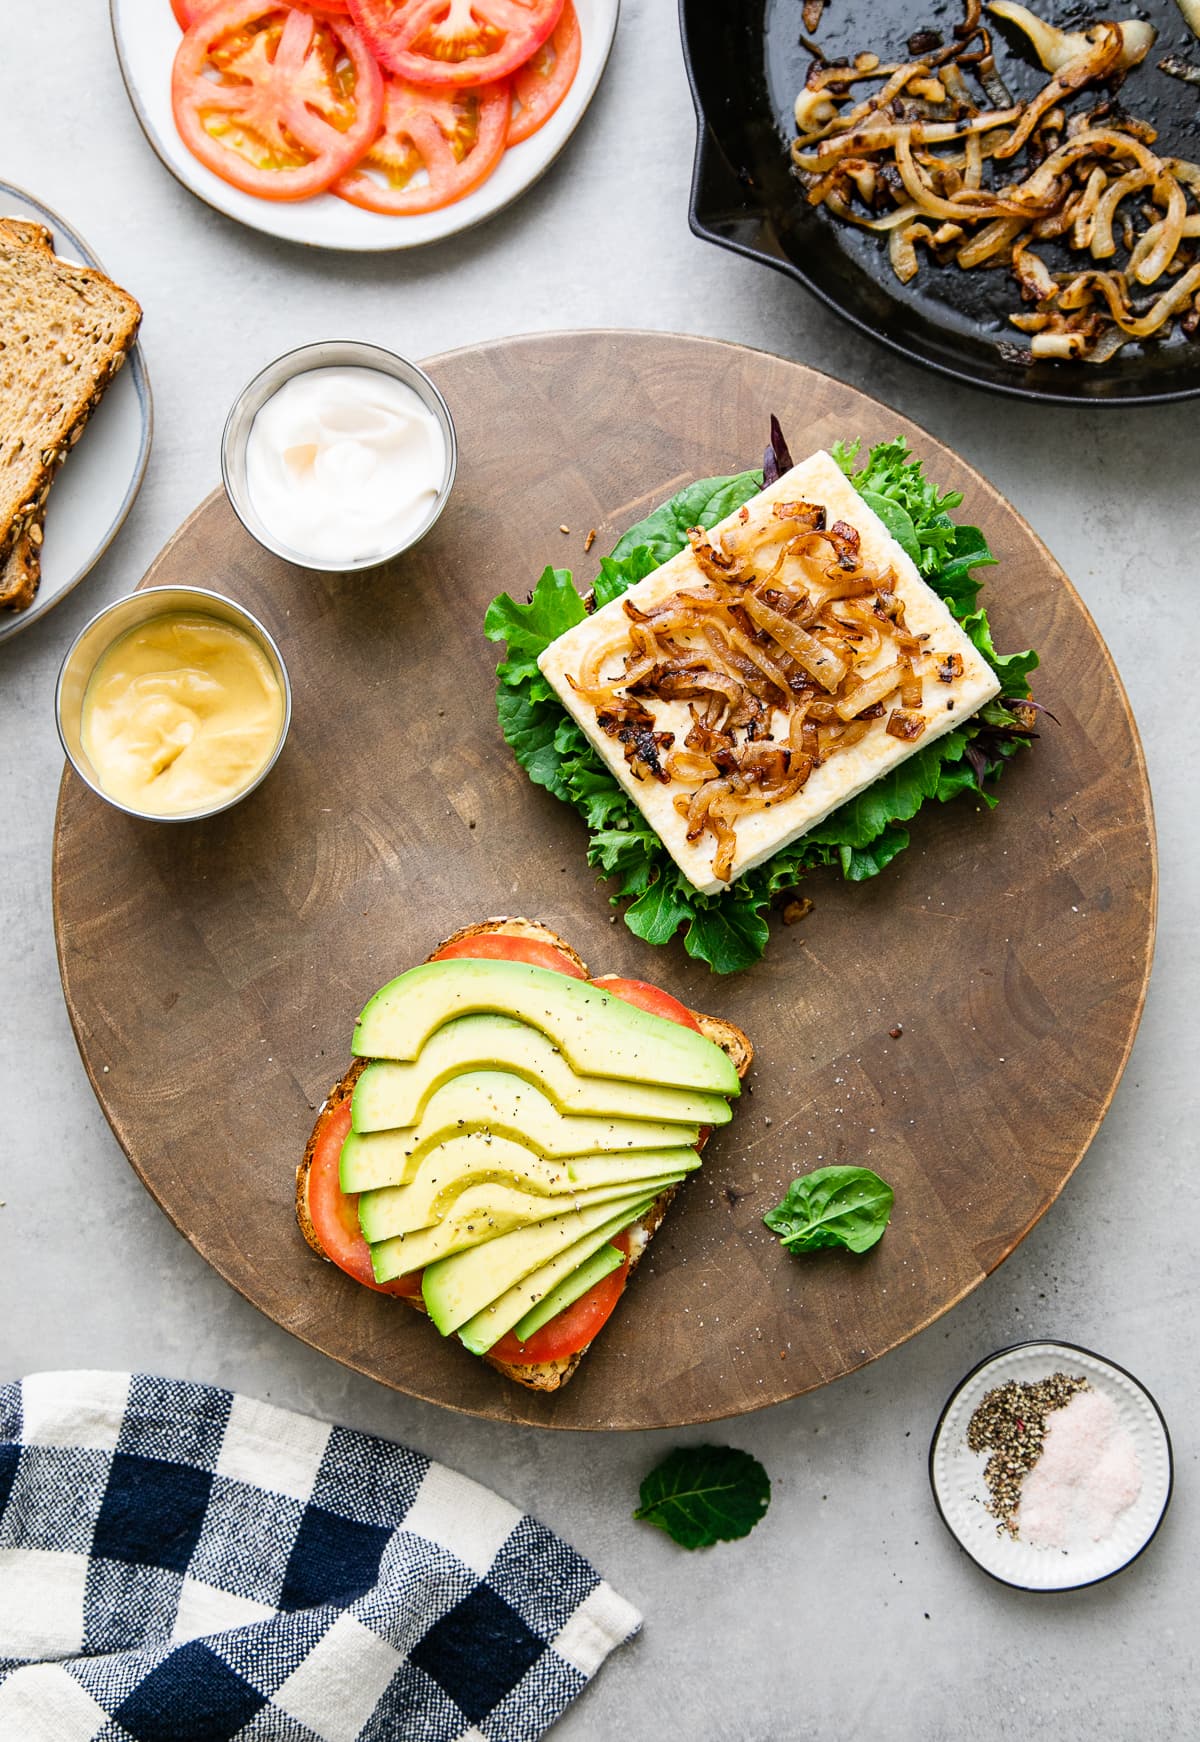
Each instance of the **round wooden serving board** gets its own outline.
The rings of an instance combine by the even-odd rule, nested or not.
[[[431,367],[459,425],[460,467],[452,502],[428,540],[384,572],[349,578],[302,573],[260,550],[214,493],[166,545],[146,584],[204,583],[250,606],[277,636],[291,671],[296,705],[290,740],[271,778],[242,805],[200,825],[138,823],[64,776],[54,849],[55,921],[65,995],[85,1065],[115,1134],[157,1202],[211,1265],[270,1318],[316,1348],[401,1391],[484,1417],[564,1428],[635,1428],[698,1422],[762,1407],[844,1375],[924,1328],[992,1272],[1054,1200],[1094,1136],[1125,1064],[1142,1008],[1152,949],[1156,871],[1151,803],[1137,733],[1114,666],[1084,606],[1041,542],[986,481],[907,419],[808,368],[723,343],[653,334],[597,332],[527,338],[456,352]],[[875,880],[854,886],[822,871],[805,885],[817,908],[800,926],[774,926],[766,960],[742,977],[714,978],[677,944],[654,951],[625,931],[584,860],[584,828],[575,813],[529,783],[501,739],[493,705],[496,650],[481,634],[484,606],[501,589],[523,598],[545,562],[572,565],[583,587],[621,531],[688,480],[742,470],[760,455],[773,410],[798,458],[840,438],[906,436],[941,488],[957,488],[1000,559],[984,589],[998,646],[1042,650],[1036,693],[1059,719],[1006,773],[995,813],[962,799],[918,816],[911,849]],[[468,921],[503,913],[541,917],[579,949],[593,970],[644,977],[748,1030],[758,1051],[749,1091],[673,1207],[614,1318],[562,1393],[540,1397],[506,1381],[395,1301],[356,1286],[304,1246],[292,1216],[293,1175],[319,1104],[348,1063],[352,1021],[369,994]],[[871,1254],[790,1258],[760,1222],[796,1174],[835,1160],[873,1165],[896,1189],[891,1228]]]

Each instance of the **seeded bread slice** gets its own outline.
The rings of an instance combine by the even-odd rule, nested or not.
[[[308,1179],[323,1120],[352,1094],[353,1086],[366,1063],[356,1059],[341,1080],[334,1086],[321,1109],[296,1175],[296,1214],[301,1233],[310,1247],[322,1258],[327,1257],[315,1232],[308,1206]],[[530,1389],[551,1393],[567,1383],[588,1351],[590,1343],[572,1355],[541,1364],[508,1364],[489,1354],[482,1358],[506,1377]],[[530,937],[560,947],[586,974],[586,964],[554,931],[539,922],[521,918],[496,918],[460,929],[445,943],[490,932]],[[740,1078],[745,1077],[753,1061],[753,1046],[742,1030],[724,1019],[693,1012],[704,1035],[722,1048],[731,1059]],[[632,1274],[661,1223],[678,1186],[671,1186],[661,1193],[641,1219],[633,1226],[628,1269]],[[425,1312],[423,1300],[398,1297],[420,1312]]]
[[[34,599],[39,576],[43,518],[51,481],[136,340],[142,311],[135,300],[98,270],[63,261],[54,254],[52,234],[42,226],[19,219],[0,219],[0,607],[22,609]]]
[[[15,611],[25,609],[33,600],[36,595],[40,578],[40,561],[45,505],[44,502],[17,539],[0,569],[0,606]]]

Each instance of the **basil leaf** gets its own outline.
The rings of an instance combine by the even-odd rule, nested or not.
[[[741,1450],[723,1446],[703,1445],[679,1448],[669,1454],[640,1484],[640,1505],[632,1515],[665,1531],[678,1545],[691,1550],[745,1537],[766,1513],[770,1500],[770,1481],[763,1466],[753,1456]]]
[[[804,1252],[839,1246],[861,1254],[877,1244],[889,1221],[894,1199],[892,1190],[873,1170],[851,1166],[830,1166],[815,1170],[794,1180],[780,1204],[763,1217],[765,1225],[780,1236],[783,1247],[794,1252]]]
[[[611,554],[614,561],[623,561],[640,545],[648,546],[654,557],[654,566],[659,566],[687,546],[687,530],[692,527],[712,527],[759,492],[762,487],[761,472],[751,471],[732,476],[700,480],[682,490],[625,533]]]

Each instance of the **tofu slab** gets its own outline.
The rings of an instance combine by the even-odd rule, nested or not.
[[[803,500],[825,506],[828,525],[840,519],[858,530],[864,560],[876,570],[892,569],[910,632],[930,638],[926,647],[944,657],[955,652],[962,657],[962,674],[948,685],[926,672],[923,707],[927,725],[918,741],[906,742],[887,734],[885,714],[860,742],[828,758],[791,799],[737,818],[732,880],[800,837],[895,766],[960,724],[1000,692],[999,681],[947,608],[827,452],[817,451],[750,501],[746,523],[737,511],[713,529],[712,538],[733,527],[789,537],[788,528],[773,516],[774,502]],[[562,635],[539,657],[539,668],[623,788],[627,791],[689,881],[702,893],[716,893],[729,885],[713,876],[714,840],[707,833],[694,843],[687,842],[685,819],[675,810],[674,797],[693,788],[636,777],[625,760],[621,744],[598,728],[595,708],[576,694],[568,680],[591,650],[610,647],[599,676],[609,681],[620,672],[630,646],[624,598],[646,610],[679,590],[704,585],[705,578],[690,548],[674,557],[623,595]],[[657,731],[672,732],[681,747],[692,722],[687,701],[647,701]],[[886,647],[864,673],[887,661]]]

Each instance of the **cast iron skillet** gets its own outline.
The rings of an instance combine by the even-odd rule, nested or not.
[[[925,263],[909,287],[901,286],[890,270],[884,241],[808,207],[790,169],[788,148],[795,131],[791,111],[812,57],[802,43],[801,0],[679,0],[684,53],[699,121],[689,220],[694,234],[777,268],[795,278],[852,324],[908,358],[975,385],[1035,400],[1094,405],[1147,405],[1200,395],[1200,338],[1131,343],[1105,366],[1021,360],[1020,334],[1005,318],[1020,302],[1009,274]],[[1179,53],[1200,65],[1200,49],[1173,0],[1149,0],[1148,4],[1030,0],[1030,9],[1055,23],[1077,27],[1104,18],[1145,17],[1157,24],[1160,34],[1145,62],[1131,74],[1121,95],[1130,112],[1153,121],[1159,130],[1158,151],[1196,160],[1200,157],[1200,87],[1165,76],[1156,65],[1166,54]],[[887,58],[904,53],[907,37],[919,28],[933,26],[946,35],[963,14],[958,0],[830,0],[815,38],[831,60],[869,48]],[[994,31],[1000,70],[1016,96],[1038,89],[1046,77],[1019,34],[1006,27]]]

